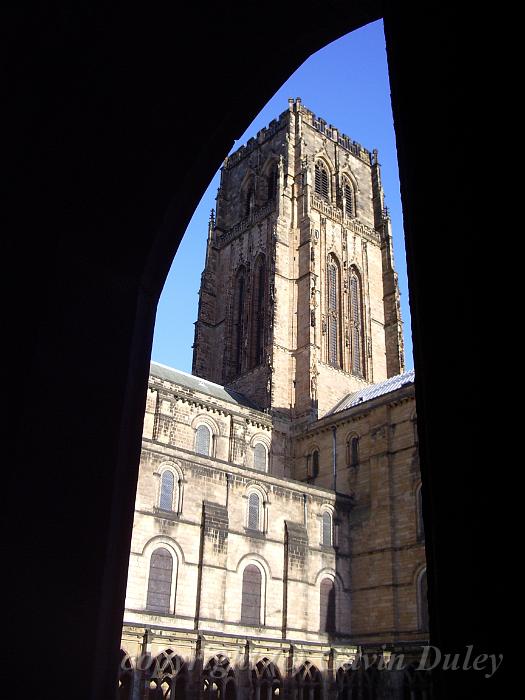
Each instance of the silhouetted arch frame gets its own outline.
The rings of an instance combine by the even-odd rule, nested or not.
[[[127,399],[119,413],[122,420],[114,420],[115,469],[106,475],[109,493],[113,483],[118,481],[121,518],[115,518],[110,530],[108,552],[127,552],[133,517],[134,492],[139,460],[140,443],[129,440],[129,430],[121,430],[122,425],[131,426],[139,432],[143,415],[143,396],[146,386],[156,305],[170,265],[186,226],[219,161],[235,137],[242,133],[252,118],[297,66],[310,55],[346,33],[380,17],[379,6],[350,5],[343,17],[338,15],[317,31],[310,31],[316,25],[312,15],[312,26],[298,34],[302,39],[284,63],[280,54],[272,64],[272,52],[268,51],[268,61],[265,87],[245,96],[241,104],[224,100],[223,117],[209,135],[201,134],[203,143],[192,162],[192,171],[199,174],[195,179],[187,176],[186,169],[176,186],[176,192],[166,214],[164,210],[164,193],[140,205],[145,217],[154,222],[163,221],[146,245],[131,253],[142,266],[130,281],[130,291],[125,300],[126,310],[130,312],[125,331],[131,339],[128,353],[122,363],[135,369],[115,385],[115,392],[126,393]],[[108,695],[110,686],[114,683],[114,669],[118,651],[120,605],[116,601],[124,596],[123,582],[127,565],[127,554],[111,562],[107,556],[105,577],[110,583],[106,586],[95,614],[102,616],[102,611],[111,618],[109,628],[116,627],[110,634],[92,636],[92,647],[97,662],[90,666],[99,670],[92,676],[100,697]],[[392,70],[397,70],[397,101],[394,111],[407,130],[412,116],[417,116],[417,110],[401,97],[403,85],[400,75],[404,57],[393,52]],[[417,190],[414,180],[406,171],[406,155],[405,160],[405,181],[401,183],[407,194],[406,209]],[[390,48],[400,32],[401,18],[390,17]],[[162,172],[162,158],[158,156],[159,169],[153,156],[151,170]],[[409,264],[415,267],[416,252],[411,251]],[[165,182],[172,178],[172,170],[166,169]],[[415,336],[419,330],[419,318],[414,322]],[[105,514],[111,511],[111,505],[104,502]],[[424,273],[422,260],[419,268],[420,274]],[[93,301],[93,311],[98,302]],[[171,123],[168,131],[174,131]]]

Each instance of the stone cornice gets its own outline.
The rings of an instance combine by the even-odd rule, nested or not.
[[[215,241],[215,245],[220,248],[226,245],[239,236],[255,224],[263,220],[271,213],[275,210],[276,206],[275,200],[271,200],[253,211],[246,217],[229,229],[217,235]]]
[[[260,471],[215,458],[198,455],[194,452],[180,447],[156,441],[142,437],[142,451],[160,455],[167,459],[178,460],[185,463],[184,468],[200,467],[213,470],[246,480],[254,480],[266,486],[271,486],[293,494],[300,498],[305,494],[322,502],[344,499],[351,505],[352,501],[351,497],[343,493],[335,492],[331,489],[312,485],[305,482]]]
[[[267,414],[257,412],[257,410],[249,407],[244,407],[234,404],[222,406],[195,394],[192,389],[178,388],[177,385],[171,384],[172,389],[167,389],[162,383],[158,382],[150,381],[148,388],[151,391],[157,391],[160,398],[171,403],[178,401],[215,413],[221,414],[225,416],[233,416],[241,418],[249,424],[270,430],[273,425]],[[168,414],[159,413],[160,416],[164,416],[173,420],[175,418]]]
[[[310,202],[312,208],[318,211],[323,215],[332,220],[336,221],[349,230],[365,239],[372,244],[380,247],[382,242],[380,233],[363,223],[357,219],[350,219],[345,217],[342,210],[315,194],[311,194]]]

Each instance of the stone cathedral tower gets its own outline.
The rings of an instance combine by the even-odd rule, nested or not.
[[[203,272],[194,345],[193,374],[238,391],[275,416],[301,423],[319,419],[347,394],[404,372],[403,348],[398,286],[393,264],[391,226],[385,207],[378,157],[305,108],[299,99],[289,101],[289,109],[224,161],[215,215],[210,217],[205,268]]]
[[[179,700],[348,700],[352,697],[399,700],[424,687],[420,679],[398,668],[379,677],[367,675],[366,655],[400,651],[414,660],[428,636],[425,558],[415,408],[414,372],[404,372],[398,286],[393,264],[390,224],[384,205],[377,152],[370,153],[302,106],[299,99],[290,101],[288,110],[224,162],[216,212],[210,219],[195,338],[192,376],[152,361],[148,387],[123,628],[118,697]]]

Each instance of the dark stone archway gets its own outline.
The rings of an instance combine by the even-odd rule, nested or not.
[[[479,350],[465,317],[465,272],[472,268],[471,249],[459,232],[468,229],[464,172],[457,159],[461,150],[455,117],[467,108],[459,101],[461,69],[468,61],[455,53],[454,22],[444,10],[426,8],[423,20],[398,7],[400,3],[358,2],[247,3],[235,0],[206,7],[168,3],[164,6],[60,3],[54,6],[29,3],[15,7],[6,21],[11,66],[4,160],[8,222],[6,226],[4,344],[10,350],[4,401],[9,413],[5,477],[4,534],[12,548],[4,551],[11,589],[6,624],[9,650],[19,659],[33,635],[43,649],[34,655],[33,674],[44,684],[59,660],[61,685],[54,684],[54,697],[100,698],[111,698],[117,682],[120,630],[148,366],[157,300],[180,238],[207,184],[234,141],[287,77],[315,50],[384,13],[405,217],[413,326],[424,506],[428,559],[431,641],[462,650],[469,643],[481,645],[480,652],[496,651],[501,625],[497,605],[485,611],[481,630],[477,604],[498,594],[497,531],[486,518],[487,496],[478,484],[472,495],[472,434],[467,431],[453,453],[445,452],[444,431],[460,437],[468,418],[476,417],[474,349]],[[439,312],[454,308],[447,331],[454,338],[454,376],[440,355]],[[446,286],[437,287],[443,263],[427,243],[440,241],[444,231],[453,239]],[[444,183],[452,194],[447,203],[448,227],[429,209],[435,192]],[[470,674],[460,692],[448,687],[446,698],[458,697],[481,677]],[[486,546],[491,552],[491,567],[478,574]],[[442,388],[454,385],[453,403]],[[443,468],[454,474],[454,490]],[[464,557],[465,542],[475,543]]]

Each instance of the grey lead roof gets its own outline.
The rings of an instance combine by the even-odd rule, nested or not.
[[[221,400],[259,410],[255,404],[239,393],[233,390],[179,370],[152,361],[150,364],[150,375],[179,385],[191,390],[200,392]]]
[[[327,416],[364,403],[370,400],[389,393],[408,385],[414,384],[415,378],[415,373],[413,369],[402,374],[391,377],[381,382],[366,387],[358,391],[349,394],[332,409],[328,412]]]

